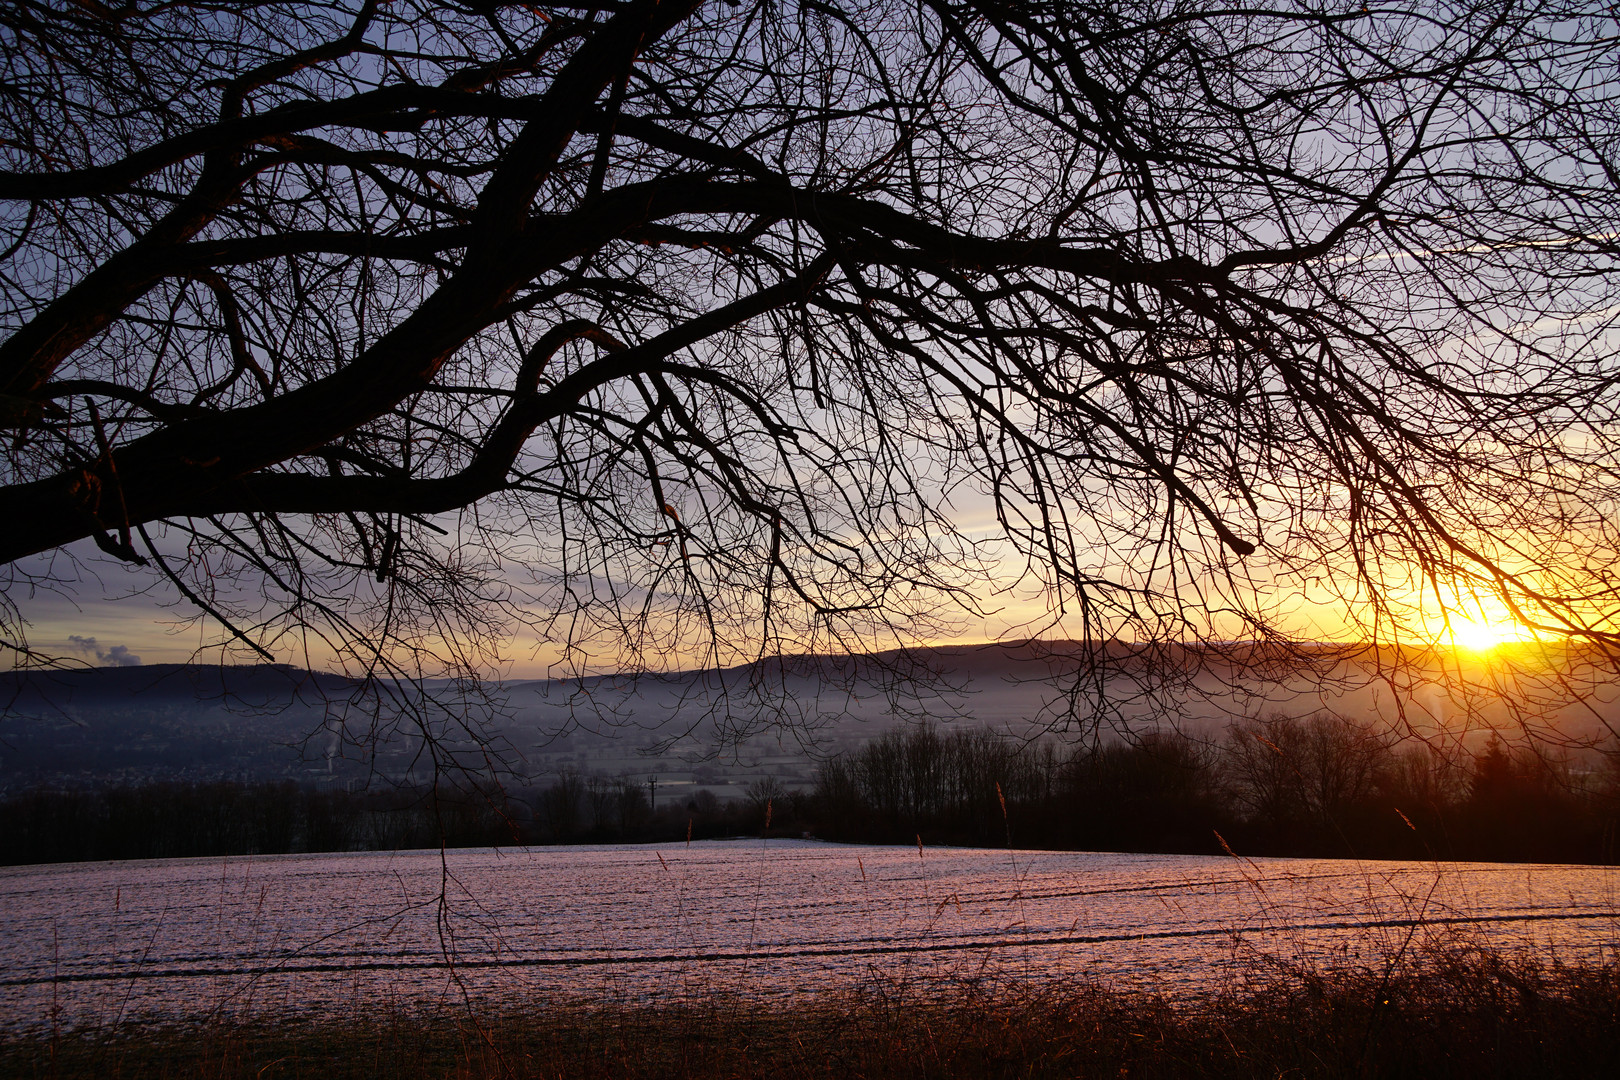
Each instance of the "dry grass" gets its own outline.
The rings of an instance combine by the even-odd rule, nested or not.
[[[927,996],[890,986],[773,1003],[719,995],[679,1004],[535,1004],[476,1017],[465,1009],[378,1015],[334,1021],[263,1021],[16,1037],[0,1042],[0,1073],[7,1076],[261,1080],[283,1077],[702,1077],[1264,1077],[1534,1077],[1620,1075],[1620,966],[1550,966],[1457,947],[1416,958],[1398,970],[1371,968],[1323,976],[1279,967],[1223,992],[1188,998],[1116,993],[1092,984],[979,984]]]

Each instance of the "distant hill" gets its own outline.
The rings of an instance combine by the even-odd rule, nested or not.
[[[454,699],[448,686],[434,688],[437,703],[428,704],[413,691],[285,666],[162,665],[0,674],[0,793],[38,785],[93,786],[154,780],[279,779],[346,785],[426,777],[433,765],[422,752],[421,724],[427,723],[440,755],[465,754],[476,769],[487,759],[469,732],[477,731],[505,762],[514,784],[544,784],[561,771],[658,776],[666,794],[703,786],[727,796],[768,775],[792,788],[810,784],[816,755],[852,747],[900,721],[987,725],[1026,738],[1050,729],[1069,732],[1174,726],[1195,734],[1218,735],[1233,716],[1278,711],[1302,715],[1326,707],[1350,714],[1395,717],[1399,708],[1419,730],[1462,723],[1463,706],[1438,689],[1421,690],[1398,700],[1390,687],[1343,662],[1344,685],[1326,688],[1283,665],[1261,677],[1233,680],[1203,669],[1188,694],[1169,692],[1175,676],[1200,668],[1189,655],[1161,651],[1156,671],[1124,644],[1103,651],[1115,675],[1102,681],[1108,713],[1098,718],[1089,699],[1068,700],[1063,692],[1094,662],[1080,642],[1034,641],[991,645],[953,645],[850,657],[798,656],[721,670],[513,682],[499,689],[492,704]],[[1577,732],[1620,721],[1617,687],[1605,683],[1586,699],[1539,717],[1554,727]],[[1499,709],[1491,721],[1511,725],[1515,719]],[[1330,667],[1339,651],[1323,650]]]
[[[517,781],[543,783],[560,771],[658,773],[675,790],[689,783],[733,795],[752,780],[769,774],[793,787],[810,783],[813,753],[847,747],[902,718],[985,723],[1024,730],[1055,695],[1052,679],[1075,670],[1079,649],[1063,642],[1008,646],[954,646],[853,657],[795,657],[726,670],[514,682],[501,689],[494,711],[465,702],[456,716],[436,708],[426,713],[442,749],[472,751],[462,720],[483,733],[502,754]],[[418,718],[398,700],[378,702],[358,680],[286,666],[151,665],[147,666],[0,673],[0,792],[35,786],[97,786],[154,780],[283,779],[351,785],[378,778],[393,780],[430,767],[419,758]]]
[[[276,709],[350,692],[359,684],[343,676],[312,672],[289,665],[226,666],[191,664],[161,664],[140,666],[15,671],[0,673],[0,704],[7,712],[32,713],[45,716],[88,708],[104,708],[134,698],[151,704],[160,701],[195,703],[215,702],[239,704],[249,708]]]
[[[286,666],[151,665],[147,666],[0,673],[0,790],[40,785],[89,786],[157,780],[304,779],[355,773],[357,763],[344,761],[331,722],[360,688],[353,679]]]

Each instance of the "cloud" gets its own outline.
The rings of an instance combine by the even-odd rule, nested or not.
[[[101,648],[96,638],[77,635],[70,635],[67,640],[74,649],[88,656],[93,654],[103,666],[114,667],[140,666],[142,662],[139,655],[131,653],[126,645],[115,645],[105,649]]]

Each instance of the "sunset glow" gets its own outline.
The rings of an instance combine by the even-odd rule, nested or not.
[[[1522,627],[1508,621],[1480,621],[1456,619],[1449,624],[1447,635],[1456,650],[1474,653],[1487,653],[1505,644],[1524,642],[1528,636]]]

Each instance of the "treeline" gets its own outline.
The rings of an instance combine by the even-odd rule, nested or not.
[[[781,781],[769,776],[750,783],[741,798],[723,800],[708,789],[674,795],[667,786],[654,807],[655,790],[632,775],[611,776],[564,770],[552,783],[523,797],[529,842],[549,844],[650,842],[752,835],[767,831],[774,835],[798,835],[805,826],[794,811],[800,804]]]
[[[1216,743],[1169,735],[1064,753],[1049,744],[1026,744],[966,730],[943,734],[930,726],[895,730],[821,767],[816,790],[803,807],[822,838],[855,842],[967,844],[1147,852],[1384,858],[1615,863],[1620,825],[1620,759],[1612,753],[1583,762],[1509,748],[1494,739],[1476,754],[1454,761],[1422,742],[1401,742],[1373,725],[1324,714],[1306,718],[1276,717],[1239,721]]]
[[[502,817],[486,801],[458,796],[436,801],[430,792],[395,789],[371,792],[352,792],[303,788],[293,783],[164,783],[94,790],[29,792],[0,801],[0,861],[6,864],[438,847],[441,835],[454,845],[511,842]]]
[[[954,844],[1174,853],[1616,863],[1620,838],[1620,755],[1573,759],[1509,748],[1496,740],[1461,760],[1343,717],[1244,719],[1212,743],[1170,734],[1079,750],[1001,738],[987,731],[901,727],[821,764],[813,792],[792,793],[773,777],[757,780],[742,798],[724,800],[707,791],[660,795],[640,778],[563,772],[546,785],[527,789],[395,788],[358,792],[311,789],[287,783],[158,784],[94,791],[28,793],[0,801],[0,863],[577,843],[628,843],[768,834],[856,842]]]
[[[723,800],[705,789],[679,799],[666,797],[653,806],[653,791],[637,778],[583,775],[569,770],[546,786],[534,789],[389,787],[357,792],[302,787],[293,783],[159,783],[99,790],[26,792],[0,801],[0,865],[76,861],[546,844],[650,842],[756,833],[764,829],[773,800],[784,809],[770,819],[774,833],[791,823],[785,789],[774,778],[755,782],[743,799]]]

